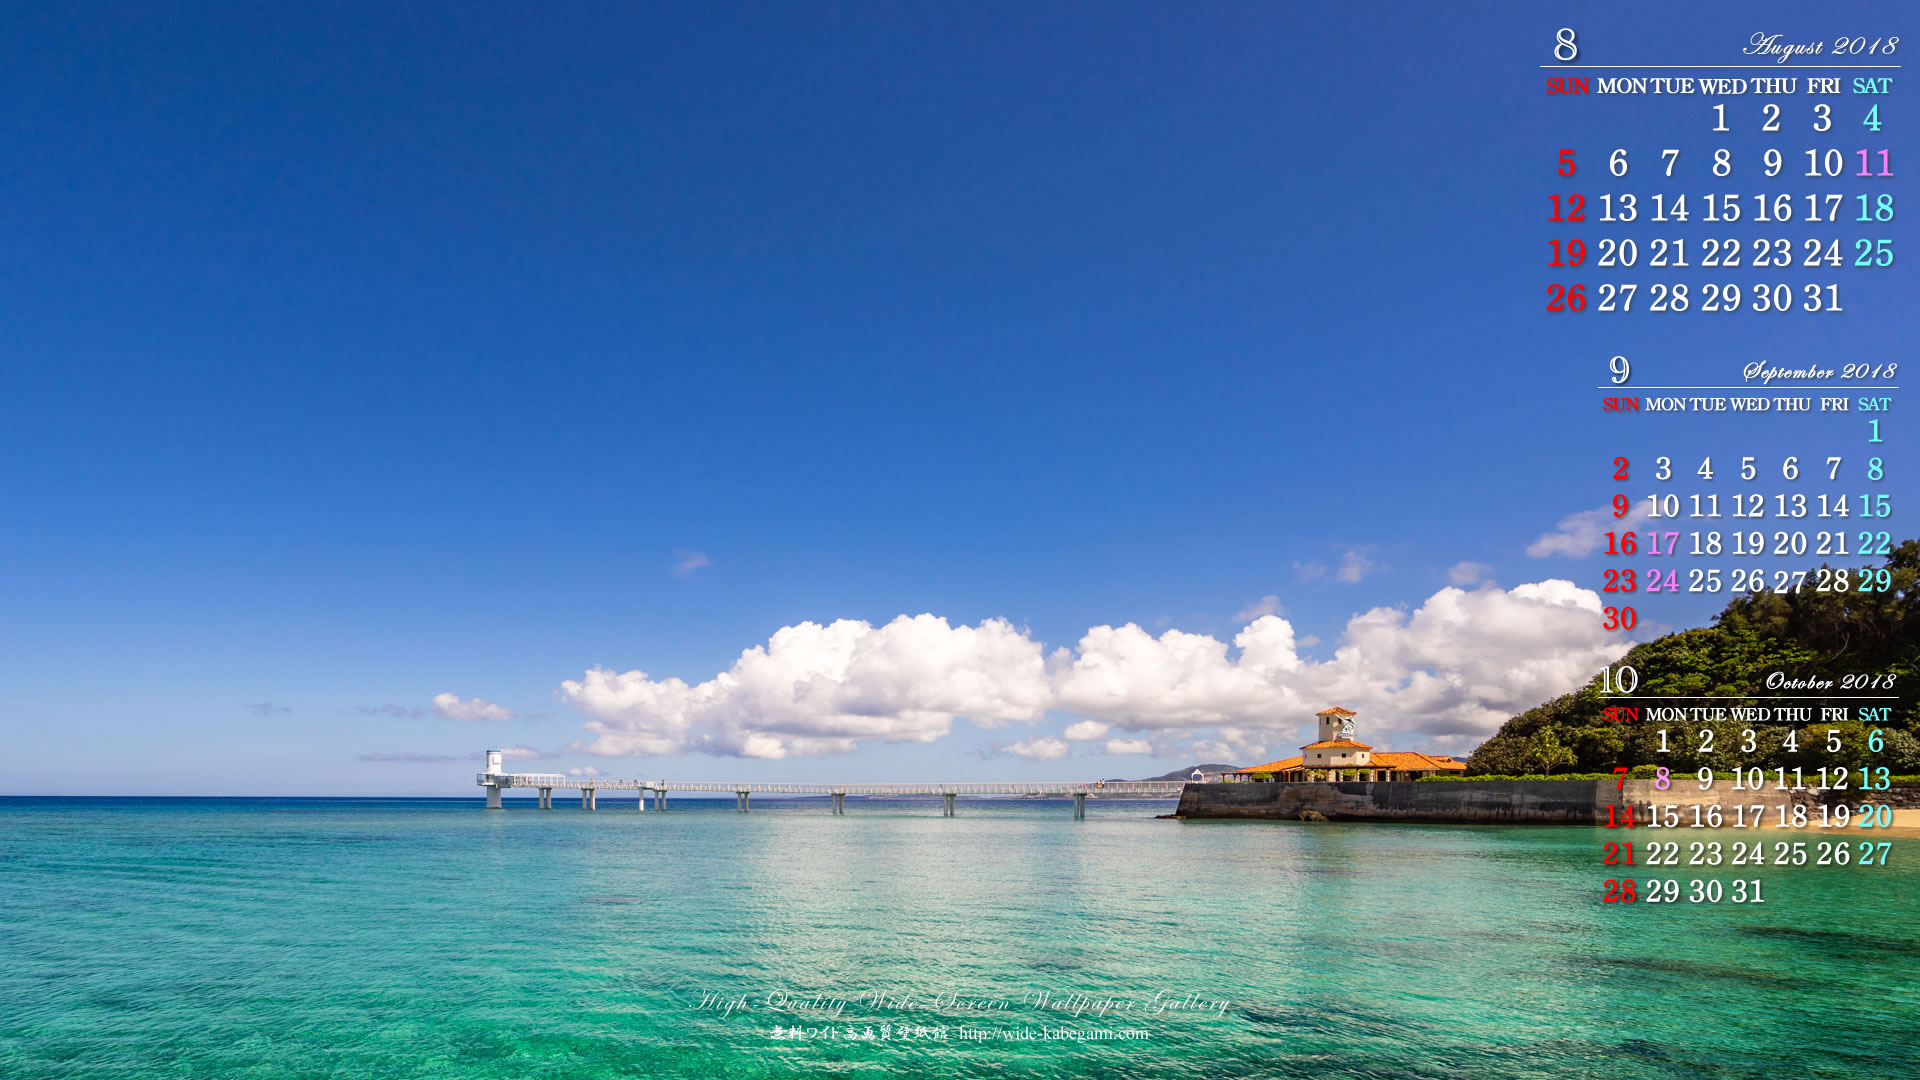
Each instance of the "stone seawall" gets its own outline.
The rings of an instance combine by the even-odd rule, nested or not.
[[[1337,821],[1387,821],[1468,824],[1511,824],[1604,825],[1608,819],[1608,805],[1645,807],[1650,803],[1682,806],[1741,803],[1745,805],[1816,804],[1820,795],[1810,791],[1732,792],[1728,781],[1716,784],[1714,790],[1701,792],[1690,778],[1676,777],[1667,791],[1657,790],[1651,780],[1629,780],[1621,791],[1612,780],[1243,783],[1190,784],[1185,787],[1175,817],[1197,819],[1300,819],[1304,812]]]
[[[1828,802],[1851,802],[1856,804],[1864,802],[1883,803],[1896,809],[1920,810],[1920,784],[1893,784],[1889,789],[1865,791],[1828,791],[1822,793]]]

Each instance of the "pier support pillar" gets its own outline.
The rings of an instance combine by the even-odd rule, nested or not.
[[[738,811],[744,813],[749,812],[750,806],[750,792],[746,791],[740,791],[736,793],[737,799],[737,807]]]
[[[951,793],[943,793],[943,816],[950,817],[955,816],[955,794]]]
[[[485,787],[486,797],[486,809],[502,809],[500,786],[488,783]]]
[[[640,812],[644,812],[646,808],[648,789],[643,787],[638,790],[638,805],[637,807]]]
[[[552,810],[552,789],[548,787],[543,787],[538,789],[539,798],[538,809],[547,810]]]
[[[1084,820],[1085,816],[1085,811],[1086,793],[1074,793],[1074,820]]]
[[[596,790],[592,788],[581,788],[581,795],[582,809],[588,811],[597,810],[597,801]]]
[[[667,789],[663,788],[656,789],[656,793],[655,810],[664,812],[667,808]]]
[[[844,793],[840,792],[836,792],[832,794],[832,813],[835,815],[844,815]]]

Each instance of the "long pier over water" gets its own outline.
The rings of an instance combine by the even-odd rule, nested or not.
[[[541,809],[551,809],[554,790],[579,790],[583,810],[597,810],[597,794],[604,790],[637,790],[639,810],[646,811],[649,792],[656,810],[665,810],[668,792],[733,792],[738,812],[749,812],[752,793],[831,795],[830,813],[843,815],[845,795],[941,795],[944,816],[955,816],[955,799],[961,795],[1049,795],[1074,797],[1074,818],[1084,818],[1086,797],[1178,798],[1185,786],[1185,781],[981,782],[950,783],[924,782],[855,784],[751,782],[695,782],[579,777],[558,774],[485,772],[476,775],[476,783],[486,789],[486,806],[491,809],[502,809],[501,792],[511,787],[536,789]],[[496,770],[499,764],[490,758],[489,766]]]

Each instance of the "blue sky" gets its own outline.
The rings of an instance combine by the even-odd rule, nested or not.
[[[1380,746],[1467,751],[1492,715],[1568,688],[1622,642],[1580,629],[1569,591],[1515,592],[1554,578],[1597,589],[1601,560],[1525,552],[1565,516],[1605,504],[1613,454],[1834,454],[1855,420],[1647,418],[1604,424],[1593,388],[1617,351],[1673,382],[1709,381],[1738,358],[1895,360],[1913,317],[1896,275],[1844,269],[1847,315],[1583,319],[1544,312],[1546,200],[1562,144],[1597,171],[1609,150],[1775,146],[1747,133],[1715,142],[1698,100],[1558,100],[1541,93],[1555,28],[1574,22],[1589,56],[1645,63],[1734,62],[1747,34],[1900,33],[1899,7],[1740,6],[1741,18],[1651,4],[1598,14],[1241,5],[737,6],[409,7],[330,5],[167,11],[107,4],[4,17],[0,400],[0,708],[21,793],[465,793],[486,745],[530,748],[524,767],[688,778],[1149,775],[1215,753],[1283,757],[1322,704],[1351,704]],[[928,614],[947,623],[869,640],[824,712],[805,703],[770,737],[764,695],[650,689],[664,678],[706,683],[784,628]],[[756,676],[775,688],[821,672],[841,637],[804,631]],[[1252,674],[1232,638],[1267,613],[1284,618],[1292,643]],[[1645,603],[1653,625],[1698,624],[1725,598]],[[568,692],[593,667],[647,674],[623,696]],[[1090,629],[1130,625],[1145,635],[1082,648]],[[1368,655],[1335,668],[1343,639]]]

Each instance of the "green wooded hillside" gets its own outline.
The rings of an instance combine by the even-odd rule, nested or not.
[[[1554,699],[1509,720],[1468,758],[1469,774],[1603,772],[1620,765],[1658,764],[1678,770],[1864,765],[1887,766],[1896,774],[1920,772],[1920,540],[1901,542],[1885,560],[1891,587],[1871,592],[1814,592],[1815,573],[1799,593],[1744,595],[1728,603],[1711,626],[1676,633],[1635,647],[1612,666],[1630,665],[1639,673],[1638,695],[1736,695],[1724,701],[1673,701],[1671,705],[1732,707],[1802,705],[1816,708],[1813,722],[1796,724],[1607,722],[1601,712],[1609,705],[1628,704],[1601,694],[1600,674],[1577,692]],[[1846,708],[1856,718],[1860,707],[1888,707],[1885,722],[1835,724],[1819,720],[1821,704]],[[1766,690],[1765,679],[1777,670],[1789,678],[1830,680],[1831,690]],[[1779,702],[1777,696],[1814,693],[1842,696],[1892,693],[1893,701]],[[1843,688],[1847,677],[1882,676],[1882,688]],[[1827,753],[1827,729],[1840,727],[1843,751]],[[1712,749],[1701,752],[1699,730],[1713,727]],[[1743,752],[1744,728],[1755,730],[1754,752]],[[1660,754],[1657,728],[1668,728],[1668,752]],[[1879,751],[1870,753],[1868,742],[1874,728],[1881,730]],[[1856,583],[1863,560],[1848,566]],[[1797,749],[1789,749],[1789,733],[1798,731]],[[1629,703],[1646,708],[1662,702],[1641,700]]]

